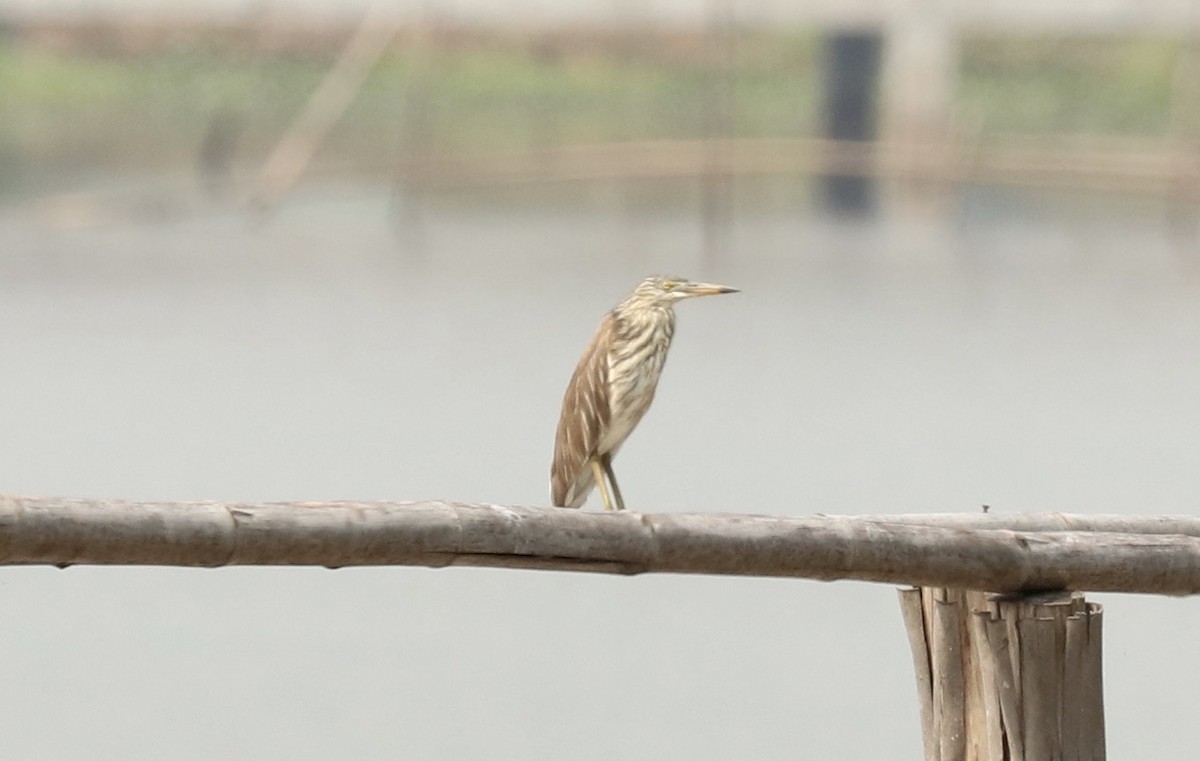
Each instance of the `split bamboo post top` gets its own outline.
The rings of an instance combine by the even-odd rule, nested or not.
[[[932,588],[900,590],[900,600],[916,673],[926,761],[1103,761],[1106,757],[1102,673],[1101,606],[1086,602],[1080,593],[1061,592],[1021,597]]]
[[[114,564],[195,566],[254,565],[350,565],[481,566],[587,571],[626,574],[657,572],[842,579],[994,591],[1065,589],[1186,595],[1200,593],[1200,517],[1160,517],[1037,515],[820,516],[789,517],[719,514],[657,514],[585,512],[546,508],[436,502],[163,503],[0,497],[0,564]]]

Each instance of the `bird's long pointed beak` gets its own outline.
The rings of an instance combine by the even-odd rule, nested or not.
[[[714,284],[698,282],[691,282],[686,287],[686,292],[691,296],[700,296],[739,292],[738,289],[726,286]]]

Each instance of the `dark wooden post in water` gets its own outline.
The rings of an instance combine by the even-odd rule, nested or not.
[[[874,141],[878,136],[877,97],[879,90],[880,66],[883,37],[877,32],[843,32],[830,35],[825,44],[825,60],[823,66],[824,136],[831,139],[864,142]],[[822,178],[823,193],[826,205],[831,211],[852,214],[868,212],[874,208],[874,179],[865,176],[829,175]]]
[[[1005,596],[938,588],[900,589],[901,607],[913,654],[920,704],[926,761],[1104,761],[1105,743],[1102,685],[1101,606],[1086,602],[1082,594],[1065,592],[1030,596]]]

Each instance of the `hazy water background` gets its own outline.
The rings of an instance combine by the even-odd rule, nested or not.
[[[729,255],[704,262],[696,190],[688,183],[571,184],[428,197],[419,231],[398,228],[390,187],[365,181],[310,187],[263,225],[223,210],[64,227],[56,211],[10,192],[0,210],[0,328],[6,359],[0,379],[0,455],[4,492],[139,499],[441,499],[546,505],[550,450],[561,391],[599,316],[647,271],[675,272],[742,287],[743,294],[682,304],[677,337],[655,407],[617,460],[624,491],[635,509],[772,513],[1057,510],[1074,512],[1192,513],[1200,500],[1200,281],[1193,221],[1175,225],[1160,202],[1118,197],[964,188],[930,216],[894,206],[870,220],[837,219],[817,212],[804,182],[740,179]],[[919,724],[910,661],[893,590],[868,584],[692,577],[614,578],[503,570],[6,568],[0,575],[0,701],[7,717],[0,745],[9,759],[385,759],[668,759],[920,758]],[[1200,610],[1192,600],[1095,595],[1106,607],[1106,691],[1111,758],[1186,759],[1200,741],[1195,715]]]

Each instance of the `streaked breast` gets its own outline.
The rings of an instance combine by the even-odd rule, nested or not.
[[[674,314],[670,309],[656,309],[635,317],[625,317],[620,320],[620,334],[609,353],[610,410],[611,414],[610,425],[598,448],[600,453],[613,453],[633,430],[651,405],[673,336]]]

